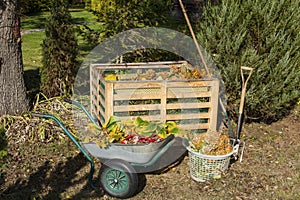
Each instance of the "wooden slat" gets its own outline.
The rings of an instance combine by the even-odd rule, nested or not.
[[[118,90],[116,89],[129,89],[134,88],[132,89],[143,88],[160,88],[162,84],[162,82],[150,81],[138,81],[140,82],[136,81],[130,81],[126,82],[117,82],[117,83],[114,88],[114,89]]]
[[[189,109],[196,108],[194,109],[201,108],[210,108],[211,106],[211,102],[199,102],[195,103],[171,103],[167,104],[167,110],[174,109]]]
[[[136,79],[137,75],[138,74],[129,73],[131,74],[124,74],[118,75],[118,77],[120,80],[124,80],[124,79],[128,80],[132,80]]]
[[[164,68],[169,69],[170,67],[166,65],[162,65],[160,64],[148,66],[146,65],[136,64],[138,65],[120,65],[108,66],[110,65],[95,66],[93,67],[100,71],[103,71],[108,70],[106,71],[113,70],[120,70],[135,69],[133,70],[138,69],[160,69]]]
[[[162,122],[166,121],[166,115],[167,99],[167,86],[166,82],[163,82],[161,89],[161,111],[160,115],[161,113],[161,118],[160,118]]]
[[[119,112],[136,111],[141,111],[160,110],[161,106],[160,104],[142,104],[140,105],[126,105],[118,106],[114,106],[114,112]]]
[[[167,121],[172,120],[176,120],[193,119],[209,119],[211,117],[209,113],[195,113],[190,114],[168,114],[166,118]]]
[[[168,61],[164,62],[160,62],[142,63],[129,63],[115,64],[111,63],[97,64],[91,64],[91,67],[100,71],[108,69],[136,69],[145,68],[143,69],[156,68],[158,69],[163,68],[169,68],[171,67],[167,65],[180,65],[188,63],[185,61],[177,61],[175,62],[171,61]]]
[[[128,94],[142,95],[147,94],[160,94],[161,92],[161,87],[157,88],[133,88],[127,89],[129,88],[124,89],[120,89],[114,90],[115,95],[122,95],[127,94],[128,97]]]
[[[161,115],[142,115],[139,117],[141,117],[145,120],[150,121],[161,121],[160,116]],[[128,119],[132,119],[132,120],[137,118],[139,116],[118,116],[121,120]]]
[[[105,119],[108,120],[113,114],[113,105],[114,99],[113,88],[114,84],[112,83],[106,83],[105,88],[106,86],[105,95]]]
[[[128,105],[114,106],[114,111],[117,112],[135,111],[156,110],[160,110],[161,104],[139,104],[137,105]],[[178,109],[195,109],[206,108],[210,108],[211,103],[190,103],[184,104],[180,103],[182,104],[167,104],[167,110]]]
[[[101,97],[98,93],[100,89],[100,85],[99,84],[95,84],[97,85],[96,89],[97,87],[97,91],[95,91],[95,95],[96,95],[97,102],[95,102],[96,107],[97,111],[97,115],[98,120],[100,120],[100,116],[98,114],[101,110],[100,107],[99,102],[101,101]],[[95,82],[97,83],[99,82],[99,78],[101,75],[102,74],[97,74]]]
[[[153,94],[149,93],[151,94],[119,94],[114,96],[114,100],[120,101],[121,100],[141,100],[156,99],[160,99],[161,97],[162,96],[158,93],[159,94]]]
[[[207,86],[203,87],[201,86],[197,87],[193,86],[194,87],[187,87],[182,86],[178,87],[168,87],[168,92],[178,93],[185,92],[193,93],[196,92],[210,92],[210,87],[212,86],[206,87]]]
[[[202,124],[181,124],[179,125],[181,129],[182,128],[184,130],[189,130],[204,129],[209,129],[210,125],[209,123],[204,123]]]
[[[93,97],[96,92],[97,94],[97,92],[93,85],[94,79],[92,78],[93,76],[93,70],[92,72],[93,68],[91,66],[89,70],[89,71],[91,79],[90,82],[90,102],[91,106],[90,106],[91,108],[90,113],[91,111],[92,115],[95,113],[97,113],[97,111],[95,110],[93,105],[97,105],[97,103],[94,99],[94,97]]]
[[[167,87],[170,88],[176,87],[174,88],[183,87],[205,87],[214,85],[214,83],[213,83],[215,79],[209,79],[205,80],[201,79],[202,80],[195,80],[179,81],[181,80],[177,81],[171,81],[167,82]]]
[[[187,93],[189,92],[185,93],[184,92],[173,94],[175,93],[168,92],[167,98],[198,98],[211,97],[212,93],[211,95],[211,92],[201,92]]]
[[[218,110],[219,100],[219,81],[216,79],[213,83],[215,84],[212,87],[212,95],[211,100],[212,104],[210,108],[210,116],[211,114],[210,121],[210,128],[212,131],[216,131],[217,127]]]

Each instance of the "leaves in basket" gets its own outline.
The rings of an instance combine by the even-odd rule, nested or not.
[[[232,149],[232,144],[230,144],[230,140],[227,134],[219,133],[221,132],[212,131],[208,131],[208,132],[201,134],[194,134],[190,143],[191,148],[195,151],[206,155],[225,155],[231,152],[232,152],[233,148]]]

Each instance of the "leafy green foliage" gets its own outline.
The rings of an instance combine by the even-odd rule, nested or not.
[[[50,97],[55,96],[71,94],[72,90],[72,86],[76,72],[76,64],[77,66],[76,58],[78,54],[78,46],[77,41],[71,20],[71,16],[68,10],[68,5],[67,0],[51,0],[51,14],[45,31],[46,37],[42,44],[43,50],[43,67],[41,73],[41,88],[44,94]]]
[[[91,0],[86,4],[88,9],[92,10],[97,17],[98,17],[98,21],[102,23],[104,28],[99,32],[93,34],[99,34],[98,42],[100,42],[104,39],[113,36],[118,33],[134,28],[139,28],[149,26],[155,26],[164,21],[165,21],[167,15],[172,1],[170,0],[126,0],[128,1],[120,0]]]
[[[103,24],[100,30],[94,30],[85,25],[79,32],[87,41],[90,44],[97,44],[105,39],[113,36],[120,32],[135,28],[141,28],[151,26],[155,26],[167,22],[167,16],[170,14],[171,0],[140,0],[142,1],[132,0],[127,1],[119,0],[92,0],[86,2],[87,9],[92,10],[97,17],[99,22]],[[180,57],[167,51],[156,49],[140,49],[133,52],[129,52],[113,62],[145,62],[169,60],[179,60]]]
[[[150,62],[169,61],[176,61],[183,60],[183,58],[171,52],[159,49],[139,49],[132,52],[126,53],[117,59],[116,62],[118,62],[121,60],[126,63],[143,62]]]
[[[50,2],[51,1],[45,0],[20,0],[20,6],[22,15],[23,14],[30,14],[39,12],[49,10]]]
[[[38,13],[44,11],[49,11],[51,6],[51,1],[47,0],[20,0],[20,9],[22,14],[29,14]],[[74,8],[83,8],[84,6],[84,1],[80,0],[69,0],[68,3],[70,3],[73,9]]]
[[[226,85],[227,95],[229,107],[228,108],[231,113],[236,113],[240,99],[241,84],[240,73],[240,66],[254,67],[253,75],[248,85],[247,101],[245,111],[249,119],[269,121],[277,120],[288,114],[295,104],[300,95],[300,30],[299,22],[300,18],[299,1],[285,1],[251,0],[239,1],[223,0],[219,4],[206,6],[200,24],[200,30],[198,34],[198,38],[200,42],[212,56],[220,70]]]

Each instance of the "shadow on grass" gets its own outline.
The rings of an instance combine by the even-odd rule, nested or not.
[[[28,97],[31,103],[33,101],[35,97],[40,91],[40,83],[41,85],[40,74],[39,69],[36,69],[32,70],[28,70],[24,71],[24,77],[25,85],[27,92]]]
[[[22,29],[26,30],[33,29],[38,29],[45,28],[46,23],[49,16],[49,12],[42,12],[40,13],[36,13],[32,15],[24,16],[22,17],[21,24]]]
[[[88,183],[88,173],[78,176],[78,171],[80,171],[84,166],[89,164],[85,158],[82,154],[79,154],[73,158],[69,158],[67,162],[61,162],[57,163],[55,167],[51,166],[50,161],[46,161],[42,166],[41,165],[35,173],[31,174],[27,181],[23,181],[18,179],[15,184],[9,187],[4,191],[0,195],[1,200],[2,199],[64,199],[69,197],[62,197],[61,194],[65,192],[69,188],[74,187],[76,194],[72,196],[72,199],[78,199],[94,197],[101,197],[104,193],[100,189],[96,191],[92,189]],[[86,186],[85,184],[80,191],[76,191],[76,185],[81,183],[86,181]]]

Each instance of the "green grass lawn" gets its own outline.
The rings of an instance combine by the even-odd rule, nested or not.
[[[47,22],[47,20],[50,14],[49,12],[40,12],[42,13],[38,13],[31,15],[23,15],[21,19],[21,30],[40,29],[44,29]],[[70,13],[72,17],[72,22],[75,24],[91,24],[96,23],[96,21],[97,17],[92,14],[92,13],[85,10],[79,9],[70,9]]]
[[[71,17],[72,15],[72,20],[74,24],[83,24],[87,23],[88,24],[92,23],[96,23],[97,17],[90,12],[86,11],[87,10],[75,9],[70,9]]]
[[[42,13],[37,13],[33,15],[23,15],[21,18],[21,30],[39,29],[45,28],[45,25],[49,16],[49,12],[40,12]]]
[[[42,65],[41,60],[42,62],[42,49],[41,45],[44,38],[45,40],[45,35],[44,30],[40,32],[35,32],[28,34],[22,35],[22,48],[23,58],[24,70],[32,70],[40,68]],[[21,20],[21,31],[27,31],[33,29],[44,29],[47,22],[47,18],[49,17],[50,12],[43,12],[32,15],[23,16]],[[102,26],[96,22],[96,17],[91,13],[85,10],[79,9],[71,9],[70,11],[72,18],[72,22],[77,25],[82,24],[86,24],[93,29]],[[79,56],[80,60],[84,59],[82,55],[86,55],[90,51],[82,37],[77,37],[80,51]]]
[[[27,31],[34,29],[42,29],[39,31],[26,34],[22,34],[22,54],[23,58],[24,74],[25,82],[29,95],[30,96],[34,96],[39,90],[39,84],[40,80],[39,75],[39,70],[42,66],[42,47],[41,45],[46,36],[45,35],[45,31],[43,30],[45,27],[50,14],[49,12],[36,13],[38,14],[22,16],[21,23],[21,31]],[[81,9],[71,9],[70,12],[72,19],[73,24],[79,26],[85,24],[93,29],[102,27],[96,20],[97,18],[91,13],[85,10]],[[76,38],[78,39],[79,51],[78,60],[79,62],[83,61],[84,57],[88,54],[93,47],[85,41],[83,39],[80,35]]]
[[[41,67],[42,65],[41,60],[42,62],[42,45],[41,47],[42,42],[45,37],[45,32],[43,31],[41,32],[36,32],[28,34],[24,34],[22,37],[22,48],[23,60],[24,70],[33,70]]]

